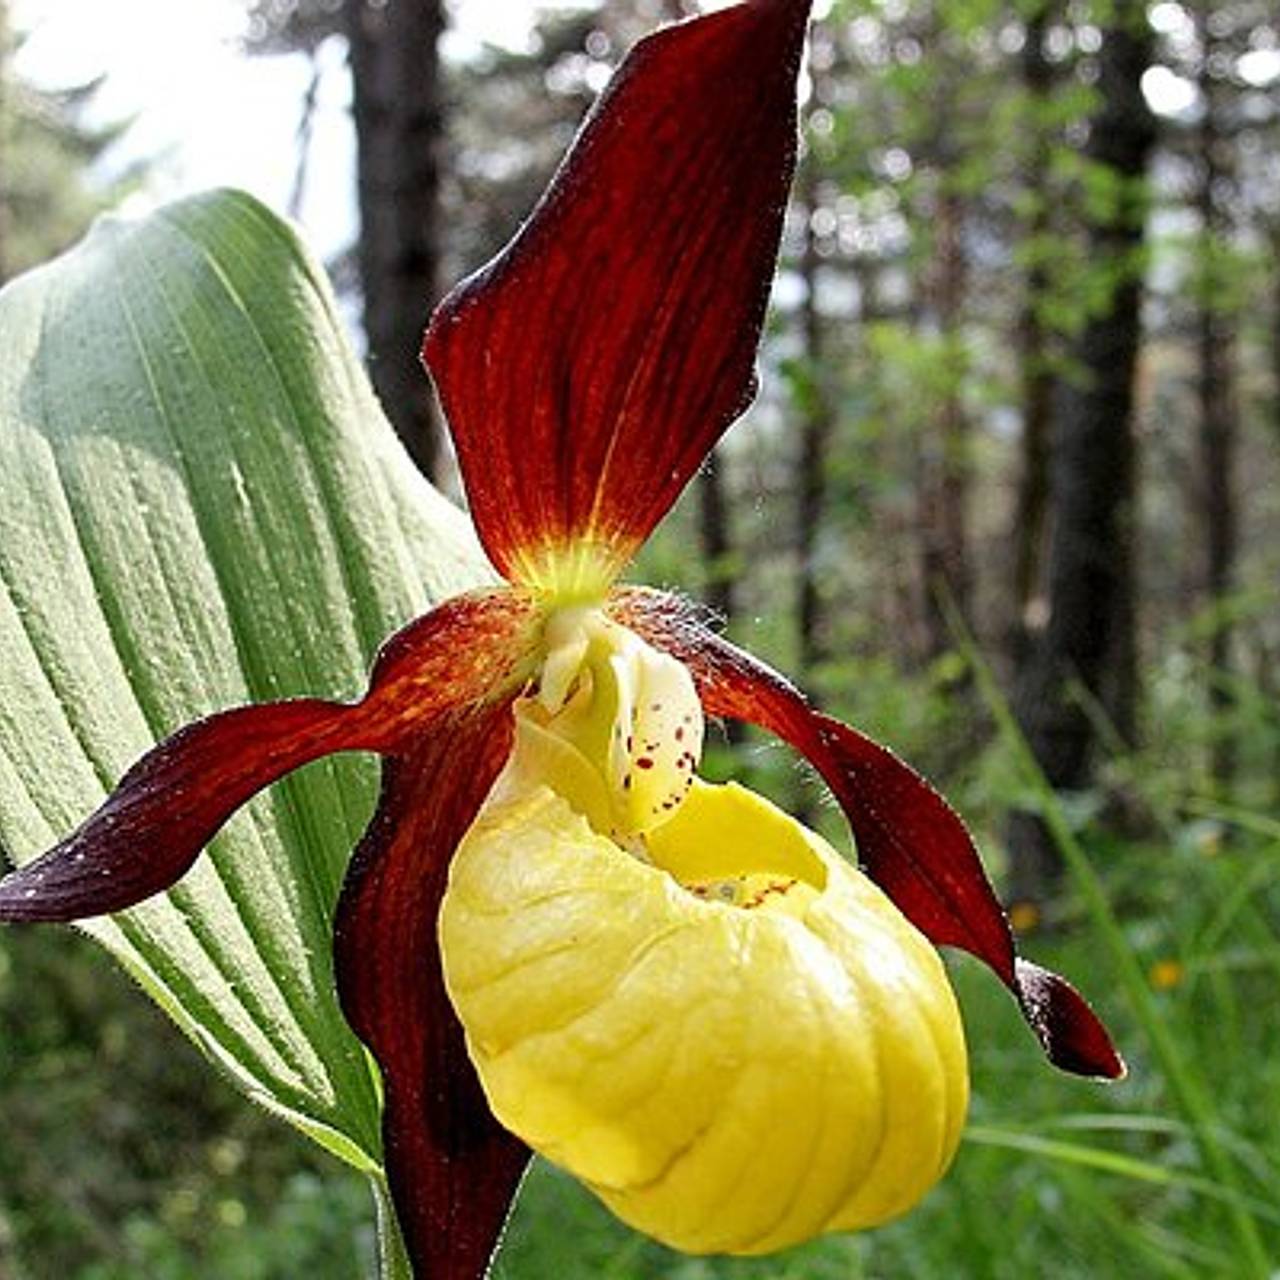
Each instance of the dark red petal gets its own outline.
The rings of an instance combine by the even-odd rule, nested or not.
[[[335,942],[338,987],[346,1017],[382,1068],[385,1094],[383,1125],[386,1166],[397,1214],[416,1273],[434,1280],[476,1280],[485,1273],[529,1153],[493,1119],[466,1051],[463,1031],[447,999],[435,928],[450,859],[509,753],[512,720],[506,704],[452,711],[409,753],[386,762],[381,803],[353,863],[339,904]]]
[[[533,673],[534,653],[543,618],[534,602],[522,592],[500,588],[457,596],[405,626],[385,642],[373,666],[369,691],[359,707],[372,748],[386,754],[402,753],[443,710],[489,701],[506,703],[515,688]]]
[[[612,609],[618,620],[686,663],[692,671],[707,713],[749,721],[776,733],[807,758],[825,778],[850,822],[862,866],[912,922],[936,944],[960,947],[986,962],[1011,990],[1052,1063],[1073,1073],[1115,1079],[1126,1070],[1103,1025],[1066,980],[1017,958],[1012,932],[987,878],[971,837],[957,814],[929,784],[887,750],[846,725],[820,713],[782,676],[705,628],[681,602],[660,593],[636,589],[617,593]]]
[[[174,885],[229,816],[258,791],[298,766],[349,745],[355,727],[353,708],[316,699],[238,708],[189,725],[149,752],[127,772],[115,791],[84,824],[47,853],[0,881],[0,921],[65,921],[122,910]]]
[[[355,706],[317,700],[290,701],[233,709],[185,727],[137,761],[107,800],[84,824],[47,853],[0,881],[0,921],[64,921],[120,911],[174,885],[228,818],[257,792],[299,766],[333,752],[359,749],[387,751],[399,748],[441,709],[498,691],[520,678],[520,664],[532,641],[536,615],[528,601],[512,591],[460,596],[408,626],[389,641],[375,666],[369,694]]]
[[[1016,984],[1014,990],[1024,1015],[1055,1064],[1064,1070],[1085,1076],[1098,1076],[1109,1079],[1121,1079],[1126,1071],[1124,1062],[1115,1049],[1104,1026],[1074,987],[1063,977],[1019,957],[1016,962]]]
[[[796,149],[795,84],[810,0],[751,0],[738,6],[661,31],[638,44],[614,76],[538,208],[503,254],[447,297],[433,316],[423,350],[449,419],[476,526],[493,563],[513,582],[537,583],[536,563],[544,548],[594,543],[615,572],[652,530],[717,440],[755,395],[753,367]]]

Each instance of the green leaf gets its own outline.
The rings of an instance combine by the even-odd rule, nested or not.
[[[390,631],[439,600],[487,577],[467,520],[419,478],[393,436],[343,335],[325,276],[289,228],[247,195],[223,191],[182,202],[138,223],[105,220],[71,253],[0,292],[0,843],[15,862],[27,861],[83,820],[140,753],[187,721],[237,703],[306,694],[352,698],[362,691],[371,654]],[[167,897],[83,927],[109,949],[187,1033],[246,1092],[357,1166],[375,1172],[380,1162],[378,1088],[365,1054],[344,1023],[332,989],[330,923],[345,864],[373,805],[374,762],[355,757],[320,762],[274,788],[232,821],[186,879]]]

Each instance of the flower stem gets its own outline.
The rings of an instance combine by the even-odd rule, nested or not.
[[[414,1271],[405,1248],[385,1176],[381,1171],[370,1174],[370,1183],[375,1203],[378,1265],[378,1280],[414,1280]]]

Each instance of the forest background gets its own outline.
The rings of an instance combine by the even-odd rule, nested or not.
[[[803,114],[804,147],[763,358],[765,392],[646,550],[640,577],[686,590],[719,613],[732,636],[796,675],[830,708],[896,748],[942,786],[974,827],[1026,944],[1093,992],[1130,1058],[1132,1079],[1110,1091],[1050,1076],[986,977],[954,962],[974,1052],[974,1114],[956,1170],[918,1213],[886,1230],[764,1262],[683,1260],[624,1232],[569,1181],[540,1166],[523,1194],[497,1276],[932,1276],[1261,1275],[1280,1265],[1280,1119],[1280,1020],[1266,1011],[1280,975],[1280,180],[1280,21],[1268,0],[836,0],[818,9]],[[0,1279],[357,1276],[372,1267],[372,1224],[363,1184],[238,1097],[90,945],[63,931],[11,929],[0,935]],[[360,236],[330,261],[386,409],[420,468],[456,497],[457,482],[415,348],[432,298],[498,248],[530,206],[621,50],[654,24],[698,11],[678,0],[620,0],[540,14],[526,42],[445,56],[449,13],[435,0],[245,0],[243,56],[306,58],[289,210],[305,206],[319,79],[336,58],[350,78]],[[0,0],[0,281],[66,248],[95,213],[147,191],[148,163],[111,164],[130,122],[101,123],[97,82],[54,90],[25,81],[14,66],[23,38]],[[778,748],[730,733],[712,740],[709,770],[736,773],[838,833],[818,785]]]

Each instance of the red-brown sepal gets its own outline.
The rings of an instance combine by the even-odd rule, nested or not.
[[[333,752],[353,750],[394,751],[403,749],[442,710],[500,694],[518,684],[536,634],[537,616],[528,599],[505,589],[455,598],[410,624],[387,642],[374,668],[369,691],[357,705],[307,699],[236,708],[188,725],[141,757],[99,809],[55,847],[0,881],[0,922],[74,920],[123,910],[173,886],[230,816],[260,790],[296,768]]]
[[[754,397],[754,362],[796,150],[795,85],[810,0],[752,0],[741,5],[663,30],[636,45],[614,76],[540,204],[505,252],[447,296],[432,318],[423,349],[450,424],[475,523],[491,560],[509,580],[537,586],[547,551],[586,548],[615,573],[655,526],[718,439]]]
[[[982,959],[1008,986],[1052,1063],[1072,1073],[1114,1079],[1126,1070],[1103,1025],[1075,989],[1061,977],[1018,958],[1011,929],[991,887],[971,837],[958,815],[925,780],[883,747],[848,726],[815,710],[798,690],[776,672],[707,629],[676,598],[636,588],[616,594],[612,610],[619,621],[690,666],[707,714],[749,721],[777,734],[809,760],[827,782],[850,822],[861,864],[911,922],[936,944],[956,946]]]
[[[335,932],[336,974],[342,1005],[349,1022],[380,1064],[384,1085],[384,1158],[393,1200],[415,1273],[433,1280],[475,1280],[484,1275],[530,1153],[493,1119],[466,1050],[464,1034],[445,993],[435,927],[451,858],[508,755],[513,730],[507,703],[455,710],[438,721],[410,751],[385,762],[382,800],[352,864],[340,901]]]
[[[120,911],[169,888],[184,874],[230,815],[261,789],[297,767],[334,751],[362,745],[353,707],[314,699],[236,708],[185,727],[139,759],[99,809],[55,847],[0,881],[0,922],[68,921]]]
[[[383,644],[372,669],[369,691],[359,706],[364,728],[373,749],[387,755],[403,754],[443,712],[491,702],[505,703],[532,672],[542,623],[542,613],[526,593],[499,587],[455,597],[403,627]]]

